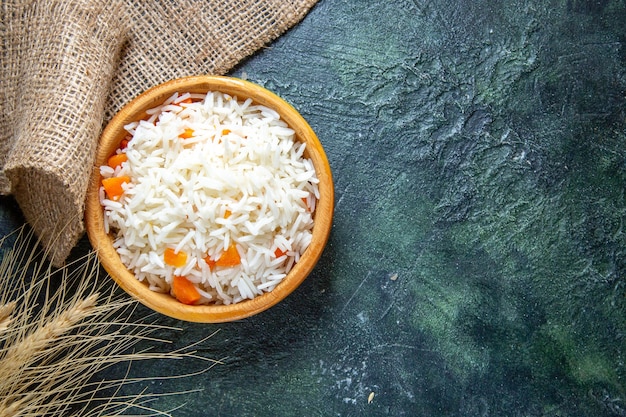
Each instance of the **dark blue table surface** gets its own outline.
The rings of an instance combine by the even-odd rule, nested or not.
[[[620,0],[517,1],[321,0],[300,24],[230,73],[264,85],[292,103],[310,123],[327,151],[336,184],[336,209],[330,241],[316,269],[296,292],[268,311],[240,322],[216,325],[189,324],[160,316],[158,323],[183,329],[163,336],[175,339],[172,348],[185,346],[221,330],[196,348],[201,356],[224,360],[201,376],[158,381],[158,391],[201,391],[159,399],[152,405],[164,410],[179,406],[175,416],[626,416],[626,237],[624,227],[626,208],[626,5]],[[135,364],[132,373],[171,375],[198,370],[197,362]],[[11,198],[4,198],[1,213],[4,233],[22,220]],[[85,239],[76,251],[90,250]]]

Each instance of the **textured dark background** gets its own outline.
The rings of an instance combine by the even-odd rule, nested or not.
[[[238,323],[200,326],[163,318],[158,322],[183,329],[161,335],[176,342],[171,346],[154,345],[160,350],[186,346],[220,329],[216,335],[197,346],[200,355],[223,362],[199,377],[154,381],[147,391],[202,390],[159,400],[152,405],[165,409],[183,405],[173,416],[626,416],[626,279],[624,222],[626,211],[626,3],[622,0],[570,1],[320,0],[303,22],[232,72],[269,88],[293,104],[311,124],[327,151],[336,184],[336,209],[331,239],[317,268],[297,291],[273,309]],[[200,369],[200,363],[176,361],[133,366],[132,375],[175,375]],[[11,199],[2,200],[3,227],[7,230],[21,219]]]

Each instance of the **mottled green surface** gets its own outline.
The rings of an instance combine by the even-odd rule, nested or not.
[[[626,416],[626,274],[624,222],[626,211],[626,7],[624,0],[517,1],[321,0],[302,23],[232,72],[269,88],[293,104],[306,117],[325,147],[336,179],[336,210],[330,242],[315,272],[292,296],[271,310],[241,322],[222,325],[188,324],[164,318],[159,322],[184,328],[163,336],[175,340],[174,347],[183,347],[220,329],[219,333],[198,347],[201,355],[224,362],[198,377],[153,383],[148,390],[203,390],[155,402],[162,410],[185,403],[174,416]],[[134,366],[134,375],[170,375],[197,370],[203,364],[173,362]],[[14,219],[5,201],[3,216]]]

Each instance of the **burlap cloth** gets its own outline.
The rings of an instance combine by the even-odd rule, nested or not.
[[[99,136],[108,119],[128,101],[148,88],[170,79],[188,75],[209,74],[224,74],[243,59],[276,38],[304,17],[317,0],[117,0],[106,2],[99,0],[2,0],[0,31],[2,61],[0,74],[0,194],[13,194],[28,222],[33,226],[53,264],[61,266],[84,232],[83,220],[84,200]]]

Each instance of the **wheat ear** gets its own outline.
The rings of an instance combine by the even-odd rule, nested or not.
[[[97,302],[98,294],[93,294],[87,298],[79,301],[57,316],[53,318],[50,322],[42,327],[38,328],[25,338],[11,345],[7,350],[2,360],[7,363],[3,367],[3,372],[10,373],[21,372],[21,368],[32,365],[34,361],[38,359],[38,354],[44,351],[44,349],[57,341],[59,337],[71,330],[74,326],[88,316],[93,310]],[[4,405],[0,402],[0,411]]]

